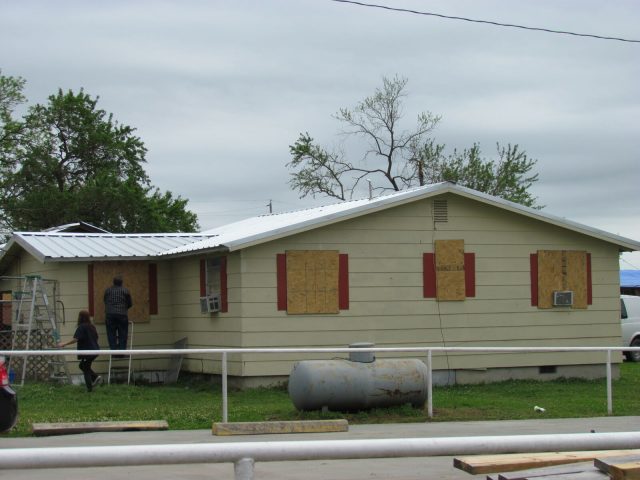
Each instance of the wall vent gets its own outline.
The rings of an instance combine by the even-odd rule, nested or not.
[[[433,200],[433,219],[434,223],[448,223],[448,205],[446,199],[439,199],[441,200],[435,199],[437,200]]]

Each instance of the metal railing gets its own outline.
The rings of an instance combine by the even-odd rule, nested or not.
[[[388,458],[398,458],[481,454],[526,453],[549,451],[604,450],[640,448],[640,432],[607,432],[597,433],[460,437],[348,440],[251,442],[212,444],[136,445],[30,448],[16,448],[0,450],[0,469],[89,467],[216,463],[234,463],[234,480],[253,480],[255,462]]]
[[[0,356],[53,356],[82,354],[87,355],[129,355],[134,356],[157,355],[169,356],[174,355],[221,355],[222,399],[222,422],[228,422],[228,354],[252,353],[262,354],[285,353],[317,353],[321,354],[336,353],[370,352],[385,353],[414,353],[426,357],[427,377],[427,409],[429,418],[433,418],[433,380],[432,357],[433,352],[502,353],[532,353],[555,352],[601,352],[606,353],[606,360],[602,362],[606,367],[607,413],[613,415],[612,368],[611,352],[640,351],[640,347],[592,347],[367,347],[361,348],[339,347],[317,348],[215,348],[108,350],[12,350],[0,351]]]

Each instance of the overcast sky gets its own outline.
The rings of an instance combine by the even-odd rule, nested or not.
[[[326,199],[300,199],[288,186],[289,145],[304,131],[326,146],[338,145],[338,124],[331,116],[341,107],[350,107],[380,86],[382,77],[398,75],[408,78],[404,128],[415,126],[417,113],[427,110],[443,117],[433,136],[439,142],[462,150],[477,141],[488,158],[494,156],[496,142],[518,144],[537,162],[540,179],[532,190],[547,212],[640,241],[640,44],[506,28],[319,0],[226,1],[0,1],[0,67],[4,75],[21,76],[27,80],[25,93],[30,104],[42,103],[59,88],[85,91],[100,98],[98,106],[113,114],[119,122],[135,127],[148,149],[146,168],[153,184],[189,200],[188,208],[197,213],[202,230],[266,212],[270,200],[276,213],[331,202]],[[640,40],[640,3],[636,0],[601,1],[587,0],[441,0],[380,0],[374,3],[453,16],[605,36]],[[626,256],[621,268],[640,268],[640,255]]]

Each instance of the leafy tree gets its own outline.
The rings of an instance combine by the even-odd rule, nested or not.
[[[488,160],[483,158],[478,144],[474,144],[471,148],[445,155],[445,145],[438,144],[429,136],[441,118],[427,111],[418,115],[417,124],[411,131],[403,130],[400,125],[403,114],[403,104],[407,80],[396,76],[392,79],[383,78],[383,86],[371,96],[358,103],[353,110],[341,108],[334,117],[344,126],[342,133],[347,137],[356,137],[365,140],[366,149],[358,164],[346,159],[344,153],[329,150],[316,143],[308,133],[301,134],[295,143],[289,147],[292,159],[287,165],[291,170],[290,186],[299,192],[301,197],[322,195],[344,200],[352,196],[361,181],[365,179],[373,184],[374,191],[398,191],[405,188],[448,180],[487,193],[529,206],[535,206],[535,198],[528,191],[539,175],[530,173],[538,161],[530,159],[517,145],[504,147],[498,146],[498,160]]]
[[[470,148],[460,152],[456,150],[447,157],[443,153],[445,146],[436,144],[432,140],[425,143],[416,154],[416,162],[425,173],[428,179],[428,183],[435,183],[445,181],[450,181],[484,193],[503,198],[529,207],[543,208],[536,204],[536,198],[529,192],[529,188],[538,180],[538,175],[531,172],[537,161],[530,159],[524,151],[519,150],[519,146],[509,144],[505,147],[497,143],[497,160],[483,159],[479,144],[475,144]]]
[[[15,230],[38,230],[79,220],[87,221],[113,232],[143,232],[194,231],[198,228],[196,215],[186,209],[186,201],[167,192],[163,194],[151,185],[144,168],[146,149],[141,139],[134,135],[134,128],[116,122],[112,115],[97,107],[98,98],[93,99],[81,89],[79,93],[59,91],[48,98],[48,104],[32,106],[20,124],[21,137],[2,153],[0,160],[0,195],[3,213],[8,225]]]

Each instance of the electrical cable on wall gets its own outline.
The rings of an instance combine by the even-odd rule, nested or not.
[[[436,294],[435,302],[436,304],[438,317],[439,321],[439,325],[443,347],[447,347],[444,331],[443,321],[441,312],[440,307],[440,303],[438,299]],[[435,254],[435,233],[437,229],[437,224],[433,210],[433,203],[432,206],[432,219],[433,223],[432,244],[432,250]],[[447,367],[447,385],[449,384],[451,376],[451,369],[450,367],[448,351],[444,351]],[[436,259],[434,254],[433,258],[434,266],[434,271],[436,271]],[[436,287],[436,293],[437,291],[437,273],[435,277]]]

